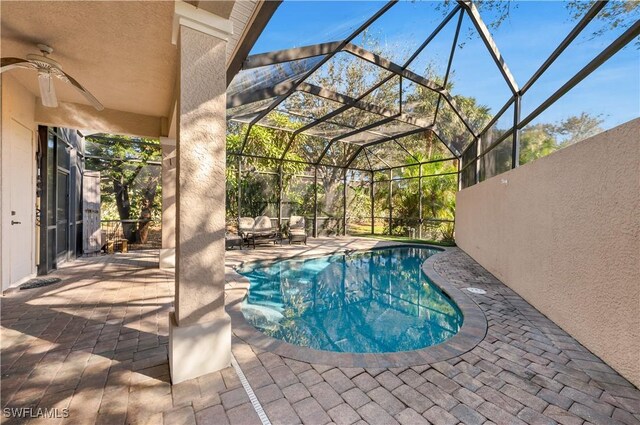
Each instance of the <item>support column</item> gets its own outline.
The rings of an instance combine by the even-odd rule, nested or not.
[[[225,179],[226,157],[226,68],[225,64],[226,40],[220,34],[225,29],[229,34],[231,24],[227,21],[183,3],[176,3],[179,60],[177,121],[178,137],[177,150],[176,267],[175,312],[170,315],[169,360],[172,380],[174,384],[222,369],[230,365],[231,347],[231,323],[225,308],[224,296],[225,284],[224,268],[225,262]],[[180,15],[185,9],[187,17]]]
[[[175,233],[176,207],[176,143],[175,139],[161,137],[160,140],[162,152],[162,245],[159,261],[161,269],[170,269],[175,267],[175,245],[176,237]]]
[[[514,121],[512,141],[512,168],[517,168],[519,165],[520,147],[519,138],[520,140],[518,126],[520,122],[521,100],[521,96],[517,94],[514,103]]]
[[[474,184],[476,184],[480,182],[480,160],[479,155],[482,151],[482,137],[479,138],[475,140],[475,157],[473,169],[474,171]]]
[[[343,187],[343,236],[347,236],[347,197],[348,193],[347,186],[347,176],[348,170],[344,168]]]
[[[277,218],[278,222],[278,231],[282,231],[282,209],[283,187],[283,173],[282,162],[278,168],[278,214]]]
[[[237,212],[238,224],[240,218],[242,215],[242,204],[241,200],[242,196],[242,161],[240,155],[236,156],[237,160]]]
[[[418,189],[419,203],[419,210],[418,231],[418,238],[422,240],[423,217],[423,204],[422,181],[422,163],[419,166],[419,180],[418,178],[419,185]],[[458,175],[459,177],[459,172]]]
[[[314,214],[313,221],[314,219],[313,226],[313,237],[316,238],[318,237],[318,181],[318,174],[317,165],[314,168]]]
[[[375,172],[371,171],[371,175],[370,192],[371,214],[371,234],[375,236],[375,214],[374,181],[374,173]]]
[[[389,235],[392,235],[393,215],[393,207],[392,203],[393,195],[393,171],[391,168],[389,171],[388,194],[389,216],[388,220],[389,224],[388,227],[389,227],[388,231]]]

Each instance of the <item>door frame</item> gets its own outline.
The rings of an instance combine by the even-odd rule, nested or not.
[[[70,220],[71,210],[71,192],[70,188],[71,174],[70,170],[64,168],[59,165],[56,168],[55,178],[56,196],[55,222],[56,234],[55,257],[55,261],[56,267],[70,259],[70,250],[69,248],[71,239],[70,236],[71,224]],[[62,221],[65,225],[66,240],[63,252],[60,252],[58,243],[60,235],[59,228]],[[60,178],[61,174],[66,176],[66,198],[62,201],[59,196]],[[60,209],[59,205],[61,202],[66,204],[66,217],[62,218],[58,216],[58,212]]]
[[[38,275],[44,275],[56,269],[62,264],[68,261],[72,261],[82,254],[81,244],[82,230],[81,207],[78,203],[82,200],[83,150],[81,141],[72,139],[77,136],[82,137],[76,130],[41,125],[38,129],[40,151],[39,156],[40,184],[40,230]],[[63,200],[59,198],[60,174],[65,174],[67,183],[66,214],[65,220],[60,217],[58,207]],[[65,252],[59,251],[60,236],[58,230],[58,221],[66,221],[67,240],[64,244]],[[65,157],[61,157],[63,149]]]
[[[3,217],[2,248],[8,254],[2,256],[8,260],[3,262],[2,271],[2,291],[17,286],[32,278],[36,275],[35,252],[36,242],[36,180],[37,166],[35,153],[37,148],[34,129],[12,116],[4,125],[9,124],[9,134],[3,134],[2,152],[1,156],[2,162],[2,205],[1,212]],[[29,241],[29,274],[13,281],[11,259],[9,253],[11,246],[10,234],[11,220],[11,196],[9,186],[15,183],[9,172],[8,162],[12,160],[9,154],[10,150],[10,144],[17,143],[14,136],[11,132],[12,125],[18,125],[29,131],[30,136],[29,145],[30,157],[29,164],[24,165],[30,167],[30,180],[28,184],[30,207],[27,214],[28,218],[25,229],[28,233],[27,237]]]

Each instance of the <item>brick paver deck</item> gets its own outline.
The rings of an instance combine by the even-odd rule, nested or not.
[[[471,351],[443,362],[410,367],[388,368],[340,368],[292,360],[252,346],[234,336],[233,352],[272,424],[354,424],[482,424],[558,423],[565,424],[640,424],[640,391],[456,248],[439,255],[434,264],[435,270],[457,287],[475,286],[487,290],[487,295],[470,295],[485,313],[489,324],[486,337]],[[259,420],[233,368],[173,386],[169,385],[167,354],[168,316],[173,296],[173,273],[157,269],[157,251],[83,259],[57,271],[63,282],[45,288],[8,292],[2,299],[1,399],[3,408],[57,408],[60,416],[68,409],[68,418],[32,420],[28,423],[181,424],[260,424]],[[228,264],[252,258],[370,247],[377,243],[368,239],[313,240],[307,247],[263,247],[256,250],[228,253]],[[3,409],[3,423],[25,423],[25,419],[7,418]]]

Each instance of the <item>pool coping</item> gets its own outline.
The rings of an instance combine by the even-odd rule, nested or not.
[[[271,352],[284,357],[305,362],[340,367],[361,367],[368,368],[416,366],[444,361],[463,354],[471,350],[485,338],[488,325],[483,311],[470,297],[438,274],[434,268],[435,261],[452,248],[404,243],[388,243],[383,247],[416,246],[427,248],[434,248],[440,251],[427,259],[422,265],[422,270],[434,284],[458,306],[463,316],[463,323],[457,334],[439,344],[417,350],[387,353],[345,353],[322,350],[296,345],[268,336],[250,324],[242,314],[241,305],[247,293],[250,284],[247,278],[239,274],[234,269],[227,277],[231,286],[226,289],[226,309],[231,318],[233,332],[237,337],[262,350]],[[280,254],[272,260],[329,255],[348,251],[342,248],[329,253],[301,255],[294,253],[289,256]],[[254,260],[240,263],[237,267],[242,267],[246,264],[259,261]]]

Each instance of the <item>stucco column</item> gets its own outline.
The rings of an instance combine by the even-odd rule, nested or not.
[[[176,252],[176,264],[175,311],[170,317],[169,357],[172,380],[174,384],[225,368],[230,365],[231,345],[231,323],[224,307],[225,215],[226,119],[226,40],[201,30],[203,25],[193,27],[180,21],[178,39],[179,60],[177,122]]]
[[[175,267],[175,246],[176,236],[175,232],[176,208],[176,143],[175,139],[161,137],[160,141],[162,149],[162,245],[160,252],[159,264],[161,269],[169,269]]]

